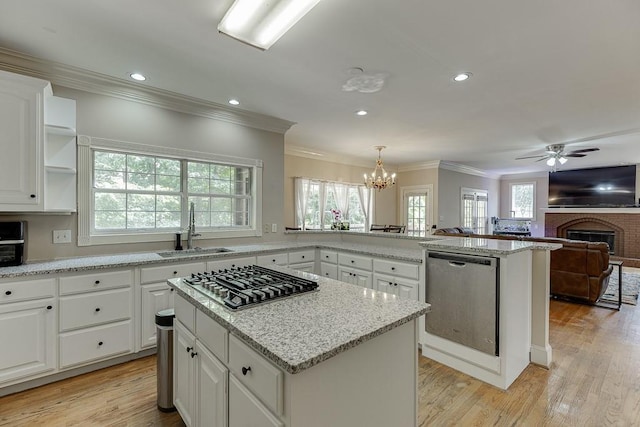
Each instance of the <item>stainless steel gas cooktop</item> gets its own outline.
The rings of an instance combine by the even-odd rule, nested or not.
[[[208,272],[194,273],[189,277],[182,280],[194,289],[230,310],[238,310],[253,307],[255,305],[318,290],[317,282],[255,265],[241,267]]]

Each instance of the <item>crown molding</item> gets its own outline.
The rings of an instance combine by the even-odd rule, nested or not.
[[[404,165],[399,166],[398,171],[401,172],[406,172],[419,170],[432,169],[438,169],[442,161],[438,160],[433,161],[423,162]]]
[[[228,107],[224,105],[149,86],[144,86],[124,80],[72,66],[36,58],[23,53],[0,47],[0,69],[47,80],[56,85],[97,94],[110,96],[170,110],[272,132],[283,134],[296,123],[266,115]]]
[[[500,175],[495,174],[479,169],[468,166],[461,164],[444,161],[440,161],[440,168],[470,175],[495,179],[499,179]]]
[[[292,145],[285,144],[285,155],[288,155],[307,158],[319,161],[335,163],[366,168],[371,168],[375,167],[375,158],[372,157],[372,161],[366,162],[360,158],[350,157],[340,154],[323,152],[315,149]],[[393,167],[385,164],[385,169],[393,171]]]

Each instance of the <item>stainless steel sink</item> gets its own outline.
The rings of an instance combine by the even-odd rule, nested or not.
[[[233,250],[226,248],[217,247],[211,248],[201,248],[197,247],[191,249],[157,252],[157,254],[163,257],[167,258],[178,257],[182,257],[196,255],[200,255],[222,253],[233,252]]]

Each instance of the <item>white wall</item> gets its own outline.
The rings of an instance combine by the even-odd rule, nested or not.
[[[438,213],[434,221],[438,228],[447,228],[460,226],[461,220],[461,189],[466,188],[482,190],[488,191],[488,217],[497,216],[500,197],[500,181],[497,179],[468,174],[447,169],[440,167],[438,170],[439,175],[438,180]]]
[[[209,246],[227,244],[249,243],[282,239],[284,195],[283,191],[284,169],[284,134],[259,130],[226,122],[173,111],[136,102],[60,87],[54,87],[54,95],[75,99],[77,108],[77,134],[164,147],[172,147],[196,151],[257,159],[263,160],[263,223],[278,223],[278,233],[269,233],[260,238],[221,239],[198,241],[199,246]],[[103,245],[79,248],[75,243],[52,245],[52,230],[71,229],[74,242],[77,235],[77,215],[39,215],[3,215],[2,220],[20,219],[28,221],[27,260],[31,261],[100,254],[172,249],[173,241],[152,244],[142,243],[127,245]]]

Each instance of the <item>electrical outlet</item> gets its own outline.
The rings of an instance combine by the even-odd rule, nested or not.
[[[53,244],[71,243],[71,230],[53,230]]]
[[[277,224],[275,223],[274,222],[271,226],[271,232],[273,233],[277,233]]]
[[[264,224],[263,229],[264,233],[269,233],[270,231],[270,224]]]

